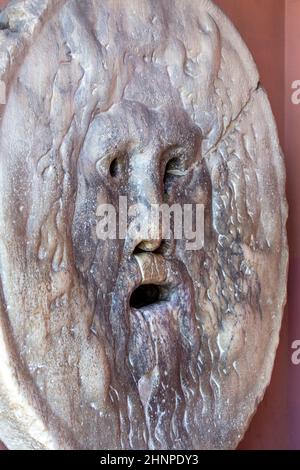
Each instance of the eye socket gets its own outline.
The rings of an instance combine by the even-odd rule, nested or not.
[[[110,165],[109,170],[111,177],[116,178],[119,176],[121,171],[119,159],[117,157],[113,159]]]
[[[164,185],[164,189],[166,194],[170,192],[172,186],[178,179],[186,174],[186,169],[185,171],[184,163],[182,158],[178,156],[175,156],[168,161],[165,168],[164,179],[163,178]]]
[[[172,157],[168,162],[165,169],[165,179],[169,176],[177,177],[184,176],[186,173],[182,161],[180,157]]]
[[[96,169],[100,176],[105,177],[109,176],[114,179],[118,180],[126,174],[128,170],[128,161],[126,153],[116,153],[115,151],[114,155],[107,155],[99,159],[96,163]]]
[[[130,157],[128,152],[127,149],[119,149],[115,151],[113,155],[111,155],[111,159],[109,167],[109,172],[110,176],[114,179],[122,179],[127,176],[128,176],[129,166],[129,157]]]

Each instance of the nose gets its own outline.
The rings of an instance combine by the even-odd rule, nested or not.
[[[128,233],[131,254],[138,250],[149,252],[153,252],[160,247],[162,240],[161,229],[155,208],[161,204],[163,200],[162,187],[162,180],[160,172],[159,155],[149,151],[136,155],[133,162],[131,175],[129,179],[129,186],[130,202],[139,209],[141,230],[134,231]]]
[[[161,230],[159,226],[155,226],[156,224],[156,218],[155,220],[151,220],[151,214],[149,214],[147,223],[148,225],[148,235],[139,237],[136,238],[135,243],[135,249],[148,252],[152,252],[156,250],[160,247],[162,241],[162,237],[160,231]],[[157,231],[158,232],[153,238],[153,230]]]
[[[139,243],[137,247],[139,249],[143,251],[150,251],[148,252],[154,251],[159,248],[159,247],[161,243],[161,239],[159,238],[156,239],[144,240]]]

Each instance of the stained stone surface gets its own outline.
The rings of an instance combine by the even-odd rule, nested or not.
[[[1,15],[0,79],[6,84],[6,104],[1,106],[0,165],[0,261],[1,291],[0,322],[0,437],[10,449],[111,449],[116,448],[155,449],[234,449],[243,435],[270,380],[286,294],[287,248],[285,227],[287,211],[284,189],[285,172],[272,112],[251,56],[232,24],[210,0],[25,0],[11,2]],[[131,203],[205,204],[205,244],[200,250],[186,250],[184,240],[166,240],[149,236],[139,238],[128,231],[124,240],[99,240],[96,235],[97,205],[101,202],[117,204],[119,195],[126,196]]]

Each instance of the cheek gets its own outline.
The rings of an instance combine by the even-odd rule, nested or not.
[[[85,181],[81,181],[78,188],[72,230],[72,237],[76,267],[80,273],[86,275],[94,280],[97,286],[102,287],[109,292],[116,278],[122,246],[122,242],[115,237],[109,238],[104,240],[99,237],[98,228],[99,221],[104,219],[99,216],[101,205],[108,204],[117,209],[116,202],[118,195],[104,188],[99,188],[92,184],[88,187]],[[116,209],[116,225],[118,218],[118,212]]]
[[[94,224],[95,215],[88,206],[77,206],[75,210],[74,219],[72,229],[72,238],[76,268],[82,273],[86,273],[90,268],[96,252],[96,245],[97,247],[95,232],[95,222]]]
[[[117,279],[119,268],[120,248],[119,244],[117,240],[99,240],[96,247],[95,254],[89,269],[89,276],[91,276],[95,283],[97,287],[99,287],[101,291],[104,295],[113,291]]]
[[[203,204],[206,210],[210,204],[212,195],[212,191],[210,177],[205,167],[201,167],[194,172],[193,176],[185,189],[185,194],[187,195],[186,199],[188,199],[187,203],[199,204]]]
[[[186,253],[186,243],[192,240],[197,240],[198,248],[194,247],[192,252],[187,252],[184,256],[188,259],[197,253],[202,252],[206,245],[206,241],[209,239],[210,235],[212,219],[212,210],[211,206],[212,200],[212,191],[210,179],[208,172],[203,168],[199,168],[190,175],[189,179],[183,182],[177,193],[177,198],[175,202],[179,203],[182,209],[183,227],[182,240],[177,240],[177,249],[178,253]],[[189,265],[194,265],[189,260]],[[190,209],[192,205],[192,212]]]
[[[193,217],[194,221],[196,207],[202,205],[204,210],[205,225],[210,224],[211,214],[212,192],[210,178],[207,172],[201,169],[193,172],[190,176],[188,180],[183,180],[181,184],[176,191],[176,196],[173,202],[180,203],[184,215],[185,209],[185,205],[192,205]]]
[[[72,228],[72,238],[74,253],[76,268],[82,273],[86,273],[90,268],[96,253],[97,246],[96,227],[97,220],[96,216],[97,206],[97,192],[95,185],[88,183],[82,175],[79,175],[77,192]]]

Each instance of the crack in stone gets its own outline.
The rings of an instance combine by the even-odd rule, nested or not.
[[[207,150],[203,156],[203,158],[207,157],[212,152],[216,151],[219,145],[223,140],[226,137],[234,130],[234,126],[238,121],[241,116],[251,102],[254,97],[257,94],[258,90],[262,89],[260,82],[258,82],[257,87],[251,91],[249,97],[245,103],[240,110],[236,117],[233,119],[231,121],[226,128],[214,146]]]

